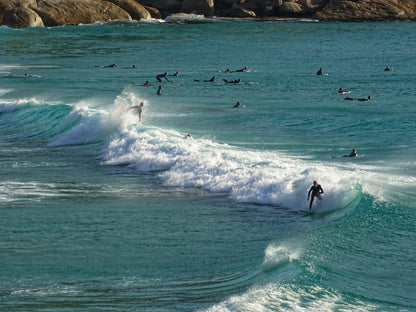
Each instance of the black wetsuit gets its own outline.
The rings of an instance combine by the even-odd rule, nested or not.
[[[311,186],[310,190],[308,192],[308,200],[311,192],[312,192],[311,200],[310,201],[309,210],[311,210],[312,205],[314,198],[315,197],[316,197],[320,198],[320,194],[323,194],[324,192],[321,186],[319,184],[316,186]]]

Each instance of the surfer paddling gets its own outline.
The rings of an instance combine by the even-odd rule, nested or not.
[[[321,194],[325,193],[324,192],[322,188],[318,183],[316,180],[314,180],[312,185],[308,192],[308,202],[311,194],[312,192],[311,200],[310,198],[309,211],[313,210],[312,209],[312,205],[315,197],[319,198],[317,199],[321,199],[320,193]]]

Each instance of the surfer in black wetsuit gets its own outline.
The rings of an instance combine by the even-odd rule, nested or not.
[[[322,197],[319,195],[324,193],[324,192],[322,188],[318,183],[315,179],[315,181],[313,181],[313,185],[311,187],[308,192],[308,202],[309,200],[311,191],[312,193],[312,194],[309,206],[309,211],[311,211],[312,206],[314,198],[317,197],[318,197],[319,200]]]
[[[323,68],[320,68],[316,74],[317,75],[323,75]]]
[[[168,82],[170,82],[168,78],[167,79],[168,74],[166,72],[163,74],[158,74],[156,77],[156,79],[160,82],[162,82],[161,78],[163,78]]]

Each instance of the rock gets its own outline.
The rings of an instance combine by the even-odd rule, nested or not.
[[[133,0],[108,0],[124,10],[130,15],[132,19],[137,20],[145,19],[149,19],[151,18],[151,14],[149,13],[147,9],[137,2]]]
[[[158,19],[162,19],[162,17],[161,13],[158,9],[153,7],[145,6],[146,10],[150,13],[151,17],[151,18]]]
[[[148,6],[153,7],[158,9],[163,17],[165,17],[171,14],[180,12],[181,10],[182,2],[179,0],[140,0],[140,3],[145,6]]]
[[[328,5],[316,14],[316,18],[320,20],[331,21],[369,21],[392,20],[416,20],[416,0],[380,0],[376,1],[372,0],[351,1],[349,0],[331,0]]]
[[[15,28],[36,27],[43,27],[44,25],[42,20],[38,14],[32,10],[28,8],[20,7],[16,7],[18,8],[10,10],[5,13],[3,19],[3,25]]]
[[[288,16],[292,16],[301,15],[305,13],[305,9],[304,8],[301,4],[294,2],[284,2],[279,8],[279,12],[283,15]]]
[[[45,26],[75,25],[82,24],[90,24],[98,21],[121,20],[131,20],[131,16],[125,11],[111,2],[99,0],[38,0],[38,5],[34,10],[42,19]]]
[[[231,17],[242,18],[252,17],[250,18],[255,18],[256,16],[255,12],[251,10],[245,9],[242,7],[234,4],[229,13],[230,18]]]
[[[203,15],[208,16],[212,16],[214,13],[214,1],[212,0],[183,0],[181,8],[181,11],[185,13],[191,13]]]

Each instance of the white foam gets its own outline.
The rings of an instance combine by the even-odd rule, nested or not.
[[[319,209],[325,211],[346,205],[357,196],[355,171],[342,171],[324,164],[307,162],[289,157],[278,152],[269,152],[242,150],[231,146],[216,143],[206,139],[197,139],[185,140],[183,134],[154,127],[138,127],[129,129],[125,129],[119,134],[113,136],[103,151],[103,159],[105,164],[113,165],[126,164],[136,168],[140,171],[163,171],[160,175],[166,185],[171,186],[196,187],[215,192],[224,192],[237,201],[277,205],[294,209],[307,208],[307,192],[313,180],[318,179],[321,183],[325,191],[325,199],[320,205]]]
[[[318,286],[307,286],[301,287],[293,285],[277,284],[268,284],[264,286],[255,286],[242,295],[237,295],[230,298],[203,311],[212,312],[229,312],[236,311],[240,312],[245,311],[255,312],[296,311],[306,311],[310,312],[317,311],[321,312],[328,311],[374,311],[376,307],[372,304],[366,303],[359,300],[350,300],[346,301],[343,295],[334,290],[328,290]]]
[[[4,100],[0,102],[0,113],[9,112],[13,112],[20,109],[25,106],[30,104],[35,105],[40,104],[40,101],[35,98],[31,98],[31,99],[8,100]]]
[[[126,88],[115,100],[110,106],[105,109],[98,109],[100,102],[95,105],[96,100],[91,99],[78,102],[73,105],[73,110],[57,130],[62,133],[47,145],[51,147],[73,145],[80,145],[98,142],[104,140],[113,133],[119,131],[132,123],[137,123],[137,117],[127,108],[137,105],[141,102],[146,102],[135,94]]]

